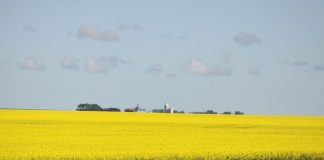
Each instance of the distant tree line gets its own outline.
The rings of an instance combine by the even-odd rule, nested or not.
[[[212,111],[214,110],[208,110],[204,112],[189,112],[192,114],[217,114],[219,113]]]
[[[204,112],[189,112],[192,114],[217,114],[219,113],[212,110],[208,110]],[[234,114],[237,115],[244,115],[244,112],[240,111],[235,111]],[[228,111],[226,111],[221,114],[229,115],[233,113],[229,111]]]
[[[164,109],[153,109],[152,112],[155,113],[164,113],[165,112]]]
[[[86,103],[84,104],[79,104],[76,109],[78,111],[104,111],[115,112],[119,112],[122,111],[118,108],[111,107],[107,108],[102,108],[100,105],[96,104],[92,104]],[[207,110],[203,112],[190,112],[188,113],[195,114],[217,114],[219,113],[212,110]],[[141,110],[138,106],[134,108],[127,108],[123,111],[128,112],[137,112],[143,110],[142,108]],[[157,113],[165,113],[164,109],[154,109],[150,112]],[[244,112],[240,111],[235,111],[233,114],[238,115],[244,115]],[[227,115],[231,115],[232,113],[233,112],[227,111],[226,111],[221,114]],[[184,111],[180,111],[174,110],[173,114],[174,113],[185,113]]]
[[[154,109],[153,108],[152,113],[168,113],[164,111],[166,110],[162,109]],[[186,113],[182,110],[180,111],[176,110],[173,110],[173,113]]]
[[[122,111],[118,108],[114,108],[112,107],[110,108],[103,108],[103,111],[118,112]]]
[[[91,104],[85,103],[87,104],[80,104],[78,105],[76,110],[79,111],[107,111],[116,112],[120,112],[120,109],[118,108],[102,108],[100,105],[96,104]]]
[[[174,110],[173,113],[185,113],[183,110],[179,111],[178,110]]]

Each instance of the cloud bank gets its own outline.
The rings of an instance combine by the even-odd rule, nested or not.
[[[193,58],[186,64],[185,68],[185,72],[186,71],[195,75],[202,76],[228,76],[232,74],[233,72],[233,67],[229,67],[224,65],[225,66],[218,66],[210,67],[206,64],[200,60],[195,58]]]
[[[85,70],[89,72],[96,73],[106,73],[111,69],[115,68],[116,67],[120,64],[129,64],[130,62],[121,58],[115,57],[117,56],[111,55],[113,56],[107,56],[91,57],[87,59],[84,63]]]
[[[42,63],[38,62],[37,59],[33,58],[34,57],[30,57],[22,61],[17,63],[17,67],[20,69],[31,70],[45,70],[46,68],[46,66]]]
[[[83,25],[79,28],[78,35],[79,37],[88,38],[93,40],[104,41],[116,41],[120,39],[119,35],[115,32],[109,31],[101,31],[99,30],[95,27],[91,25]]]
[[[186,71],[190,72],[191,73],[196,75],[200,75],[204,76],[209,74],[210,72],[209,68],[207,67],[205,63],[195,58],[192,58],[188,64],[186,66]]]

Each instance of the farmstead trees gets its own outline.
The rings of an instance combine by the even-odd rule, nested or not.
[[[102,108],[97,104],[91,104],[85,103],[87,104],[80,104],[78,105],[76,110],[81,111],[100,111],[104,109]]]
[[[118,108],[103,108],[99,106],[101,105],[95,104],[91,104],[85,103],[87,104],[80,104],[78,105],[76,110],[79,111],[107,111],[116,112],[120,112],[120,109]]]

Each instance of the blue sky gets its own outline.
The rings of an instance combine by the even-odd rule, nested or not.
[[[311,1],[194,1],[65,1],[29,1],[1,0],[0,5],[0,103],[0,107],[70,109],[74,109],[78,103],[97,103],[104,107],[131,107],[138,104],[147,109],[161,108],[167,101],[178,110],[193,111],[202,111],[210,108],[218,112],[239,110],[254,114],[299,114],[324,115],[324,1],[317,0]]]

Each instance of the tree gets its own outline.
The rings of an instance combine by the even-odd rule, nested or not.
[[[235,113],[233,114],[238,115],[244,115],[244,112],[239,111],[235,111]]]
[[[230,111],[227,111],[223,112],[223,114],[231,114],[231,112]]]
[[[88,109],[92,111],[99,111],[103,109],[97,104],[90,104],[89,108]]]
[[[79,111],[99,111],[104,110],[97,104],[91,104],[85,103],[87,104],[80,104],[78,105],[76,110]]]
[[[118,108],[104,108],[103,111],[107,111],[116,112],[120,112],[120,109]]]
[[[208,110],[207,109],[206,114],[217,114],[217,112],[215,112],[212,110]]]
[[[174,113],[184,113],[184,111],[183,110],[179,111],[178,110],[174,110]]]
[[[164,109],[153,109],[152,112],[157,113],[164,113],[165,112]]]
[[[86,108],[86,106],[90,105],[88,103],[86,104],[80,104],[78,105],[76,110],[81,111],[81,110],[85,110]]]

